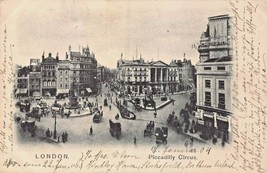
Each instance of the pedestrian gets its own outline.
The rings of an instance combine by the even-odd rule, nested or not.
[[[90,135],[94,134],[93,133],[93,129],[91,125],[90,130]]]
[[[134,143],[136,146],[136,135],[134,138]]]
[[[109,110],[111,110],[111,105],[109,105]]]
[[[172,98],[172,105],[174,105],[174,100]]]
[[[52,137],[52,131],[50,131],[50,137]]]
[[[46,137],[50,137],[50,132],[49,127],[46,132]]]
[[[186,150],[188,147],[188,141],[186,141],[185,144]]]
[[[65,143],[65,135],[63,131],[62,136],[62,142]]]
[[[65,141],[68,141],[68,134],[69,133],[65,132]]]
[[[60,141],[60,136],[58,136],[58,144]]]
[[[154,113],[154,118],[156,118],[157,114],[156,110]]]
[[[190,147],[194,146],[193,145],[193,143],[194,141],[192,136],[190,139]]]

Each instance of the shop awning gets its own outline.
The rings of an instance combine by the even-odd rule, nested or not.
[[[27,89],[23,88],[18,88],[16,92],[16,94],[26,94],[27,93]]]
[[[69,89],[57,89],[57,95],[60,94],[68,94],[69,93]]]
[[[90,93],[92,92],[91,88],[86,88],[86,90],[89,94]]]
[[[36,91],[35,92],[34,91],[32,95],[33,97],[37,97],[42,96],[39,94],[41,93]]]

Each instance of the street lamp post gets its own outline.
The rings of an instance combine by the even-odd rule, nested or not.
[[[57,134],[56,129],[56,114],[57,113],[53,112],[55,118],[54,131],[53,139],[56,139],[57,137],[57,135],[56,132]]]

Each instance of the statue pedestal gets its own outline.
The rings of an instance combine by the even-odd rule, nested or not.
[[[77,99],[78,101],[78,97],[69,97],[69,101],[70,101],[68,105],[64,107],[67,109],[79,109],[81,107],[78,102]]]

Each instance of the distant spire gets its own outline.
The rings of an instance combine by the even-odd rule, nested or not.
[[[44,58],[44,56],[45,52],[43,50],[42,58]]]
[[[66,60],[68,60],[68,53],[66,51]]]

